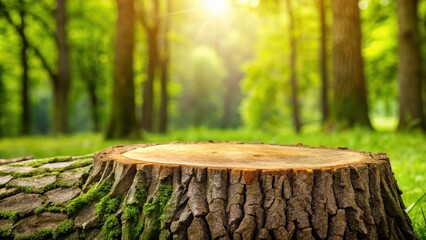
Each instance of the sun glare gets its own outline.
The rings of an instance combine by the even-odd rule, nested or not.
[[[204,0],[204,6],[207,12],[208,12],[212,14],[216,14],[216,15],[224,13],[227,9],[227,0]]]

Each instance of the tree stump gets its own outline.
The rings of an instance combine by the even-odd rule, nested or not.
[[[209,142],[205,143],[180,143],[124,146],[111,148],[97,154],[94,159],[94,166],[82,190],[106,187],[107,193],[98,207],[102,220],[104,237],[116,236],[126,239],[344,239],[415,239],[410,219],[404,210],[401,194],[393,175],[388,157],[384,154],[374,154],[343,149],[334,149],[275,145]]]
[[[0,239],[201,239],[415,239],[410,219],[405,212],[403,203],[386,154],[374,154],[343,149],[314,148],[303,146],[289,146],[222,142],[197,143],[148,144],[112,147],[97,154],[78,157],[60,157],[30,160],[0,166]]]

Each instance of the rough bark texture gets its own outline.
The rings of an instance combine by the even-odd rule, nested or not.
[[[159,117],[159,132],[163,133],[167,132],[168,122],[169,97],[168,90],[169,74],[170,56],[170,52],[169,35],[171,18],[172,10],[172,0],[167,0],[166,5],[167,10],[166,11],[166,16],[164,17],[163,24],[164,25],[162,31],[161,42],[162,46],[160,56],[161,56],[160,67],[161,96],[160,100]]]
[[[18,33],[20,38],[21,44],[21,55],[22,77],[21,102],[22,109],[21,116],[21,134],[26,135],[30,134],[31,130],[31,116],[30,105],[29,76],[28,53],[29,45],[28,40],[26,34],[26,19],[25,4],[23,0],[19,0],[20,7],[19,12],[21,22],[18,28]]]
[[[423,114],[422,95],[422,84],[421,45],[418,25],[417,0],[399,0],[398,5],[399,37],[399,89],[400,93],[399,100],[399,129],[406,129],[419,128],[426,129],[425,119]]]
[[[322,123],[325,123],[329,116],[328,93],[328,70],[327,65],[328,61],[327,46],[327,34],[328,36],[327,24],[326,11],[325,0],[318,0],[318,10],[320,18],[320,42],[319,61],[320,67],[321,89],[320,101],[321,103]]]
[[[107,138],[119,138],[132,137],[136,135],[135,104],[134,90],[133,71],[133,58],[134,36],[134,4],[133,0],[117,0],[118,14],[116,29],[115,56],[114,69],[114,84],[113,91],[112,108],[110,124],[107,134]]]
[[[53,129],[54,133],[59,134],[68,133],[68,98],[71,78],[70,77],[70,71],[69,52],[67,36],[67,15],[66,0],[57,0],[57,5],[55,14],[56,18],[56,40],[58,51],[58,72],[55,79],[53,77],[54,103],[54,125]]]
[[[358,0],[334,0],[332,5],[333,15],[333,70],[334,92],[334,99],[333,120],[337,123],[339,128],[352,127],[355,125],[361,125],[370,127],[370,122],[368,116],[367,98],[364,71],[363,60],[361,52],[361,40],[360,17],[358,4]]]
[[[289,31],[290,49],[291,47],[290,54],[290,60],[289,58],[290,66],[290,73],[291,95],[291,99],[293,114],[293,125],[296,132],[299,133],[301,130],[300,110],[298,96],[297,68],[296,64],[297,60],[297,44],[294,13],[292,5],[292,0],[286,0],[287,11],[289,16]]]
[[[399,189],[394,178],[387,156],[383,154],[360,153],[365,156],[357,163],[330,167],[263,170],[250,169],[197,167],[172,164],[157,164],[126,158],[121,154],[134,149],[147,148],[154,145],[135,145],[110,148],[97,154],[89,174],[86,166],[91,157],[58,159],[31,160],[25,164],[0,166],[0,193],[10,189],[20,189],[0,196],[0,221],[7,229],[0,228],[0,233],[9,238],[29,237],[45,228],[42,238],[126,239],[414,239],[411,223],[405,212]],[[31,176],[39,181],[22,181],[22,175],[36,172],[43,167],[47,169],[43,177]],[[64,176],[65,169],[83,173],[73,181],[70,175]],[[48,185],[53,178],[57,179],[54,185]],[[29,187],[37,183],[38,190]],[[43,225],[37,227],[35,223],[41,221]],[[333,150],[340,153],[350,150]],[[26,187],[26,193],[18,193]],[[24,199],[34,199],[29,202]],[[70,162],[74,163],[65,167]]]
[[[152,7],[153,12],[151,16],[147,13],[145,3],[140,3],[140,19],[146,33],[146,43],[148,51],[147,77],[143,83],[143,87],[142,120],[142,126],[144,130],[149,131],[153,131],[154,127],[153,123],[154,117],[154,81],[156,77],[160,59],[159,52],[159,29],[160,25],[159,8],[159,4],[160,4],[158,0],[152,0]]]

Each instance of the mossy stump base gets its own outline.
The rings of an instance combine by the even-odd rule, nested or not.
[[[400,192],[393,175],[389,160],[385,154],[375,154],[344,149],[315,148],[303,146],[291,146],[222,142],[177,143],[116,146],[92,155],[30,160],[0,165],[0,239],[177,239],[408,239],[415,239],[410,219],[405,212]]]
[[[311,239],[415,239],[409,217],[405,212],[399,189],[393,175],[388,158],[385,154],[374,154],[341,149],[315,148],[300,146],[290,146],[232,143],[173,143],[154,145],[140,145],[116,147],[103,151],[95,156],[93,169],[86,182],[86,187],[110,179],[113,183],[108,195],[111,198],[118,198],[122,201],[118,210],[112,214],[117,217],[122,239]]]

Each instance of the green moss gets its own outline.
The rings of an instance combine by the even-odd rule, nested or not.
[[[10,238],[12,234],[12,228],[7,229],[1,230],[0,231],[0,237],[6,239],[10,239]]]
[[[123,228],[123,235],[126,234],[130,240],[134,240],[139,239],[139,236],[143,228],[144,223],[143,219],[145,218],[141,215],[143,206],[147,198],[147,192],[143,184],[139,184],[135,194],[135,202],[131,204],[126,205],[123,210],[122,221],[126,224]]]
[[[93,164],[93,158],[83,158],[74,162],[70,165],[61,169],[62,172],[65,171],[77,168],[89,166],[89,165]]]
[[[60,213],[64,213],[64,208],[59,205],[55,205],[56,204],[46,207],[46,211]]]
[[[47,185],[41,188],[37,188],[30,186],[22,186],[14,185],[10,184],[10,183],[5,186],[8,188],[17,188],[20,192],[29,193],[43,193],[53,189],[57,187],[56,181],[52,183]],[[39,177],[38,175],[37,177]]]
[[[65,219],[53,232],[53,237],[54,239],[58,239],[59,236],[62,236],[71,232],[73,227],[73,220],[71,219]]]
[[[46,168],[36,168],[35,170],[27,172],[19,173],[15,172],[11,172],[10,175],[14,176],[16,178],[23,178],[32,177],[46,173],[50,172],[50,169]]]
[[[68,156],[59,156],[57,157],[47,158],[39,159],[35,159],[23,162],[12,164],[11,165],[11,166],[15,166],[22,167],[20,166],[37,167],[42,166],[42,165],[50,163],[63,162],[72,161],[72,157]]]
[[[33,213],[37,215],[41,214],[42,213],[46,210],[46,205],[44,205],[37,207],[34,211],[33,209]]]
[[[85,154],[87,155],[79,156],[73,156],[75,157],[69,156],[60,156],[48,158],[38,159],[31,160],[23,162],[11,164],[10,166],[22,166],[37,167],[41,166],[45,164],[61,162],[67,162],[82,159],[93,158],[94,156],[94,154]]]
[[[120,222],[116,213],[119,209],[122,198],[121,196],[116,197],[104,196],[96,205],[96,213],[101,217],[102,221],[102,230],[107,240],[108,239],[118,239],[121,234],[121,227]]]
[[[0,219],[10,219],[16,221],[18,218],[18,214],[16,212],[6,211],[0,211]]]
[[[47,239],[51,238],[52,232],[51,230],[43,229],[39,229],[41,230],[37,230],[33,235],[27,236],[15,236],[14,240],[36,240]]]
[[[112,198],[109,196],[104,196],[96,205],[96,213],[100,216],[102,217],[108,214],[110,214],[115,213],[118,209],[120,205],[121,199],[121,197]]]
[[[157,211],[161,213],[163,212],[166,205],[171,196],[172,190],[172,185],[160,184],[159,189],[158,188],[159,193],[152,203],[146,201],[143,207],[143,211],[144,215],[149,215],[155,210],[159,210]]]
[[[119,239],[120,239],[121,233],[121,226],[118,218],[116,214],[109,214],[105,216],[103,222],[102,231],[104,232],[106,239],[110,240]]]
[[[144,239],[158,239],[159,235],[161,232],[161,221],[164,217],[163,215],[168,204],[167,204],[171,196],[172,192],[172,186],[168,184],[160,184],[158,190],[158,194],[156,198],[155,198],[153,202],[145,202],[143,209],[143,214],[149,217],[150,221],[145,228],[143,235]]]
[[[73,216],[76,212],[84,206],[88,205],[89,204],[94,200],[98,200],[107,195],[111,188],[113,184],[113,180],[107,180],[100,183],[102,184],[97,184],[91,187],[89,191],[86,193],[82,194],[76,198],[70,201],[66,206],[67,215],[69,216]]]

